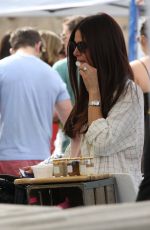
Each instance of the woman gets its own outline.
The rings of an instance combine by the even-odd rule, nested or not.
[[[144,106],[145,126],[145,132],[144,149],[143,154],[142,165],[143,179],[139,189],[139,192],[137,197],[137,201],[150,200],[150,108],[150,64],[149,47],[148,26],[150,22],[150,19],[146,19],[142,24],[140,31],[140,34],[139,41],[144,54],[144,57],[141,58],[130,63],[133,71],[135,80],[139,85],[142,89],[144,94]]]
[[[63,47],[62,41],[61,40],[57,34],[52,31],[46,30],[41,30],[40,33],[41,37],[43,41],[43,46],[41,52],[41,59],[47,63],[48,64],[52,66],[55,62],[59,60],[59,54]]]
[[[138,40],[140,43],[144,55],[142,58],[132,61],[130,64],[134,74],[134,79],[136,83],[140,86],[143,91],[144,95],[144,107],[145,127],[145,131],[144,148],[142,160],[142,171],[146,176],[147,172],[149,175],[149,154],[147,154],[147,150],[149,147],[149,140],[150,120],[150,109],[149,103],[150,105],[149,99],[150,93],[149,95],[150,89],[150,61],[149,50],[148,31],[147,26],[150,22],[149,18],[142,23],[140,31],[140,35],[138,39]]]
[[[138,38],[138,40],[139,42],[144,55],[142,58],[132,61],[130,64],[134,74],[135,81],[142,89],[144,93],[146,93],[150,91],[150,65],[149,48],[148,33],[147,26],[150,22],[150,19],[148,19],[143,22],[140,29],[140,35]]]
[[[133,83],[133,73],[129,64],[123,34],[120,27],[113,18],[103,12],[102,14],[87,17],[80,22],[73,31],[70,38],[68,46],[68,58],[70,78],[75,97],[75,104],[71,113],[64,127],[65,133],[72,139],[71,144],[66,151],[66,155],[73,157],[89,155],[94,156],[95,162],[95,173],[129,173],[133,178],[137,188],[141,180],[140,165],[143,146],[144,127],[143,108],[143,95],[141,89]],[[80,75],[80,81],[78,85],[78,67]]]
[[[53,66],[54,63],[59,60],[59,54],[63,47],[62,41],[58,35],[55,32],[47,30],[41,30],[40,33],[42,39],[43,45],[41,49],[41,59],[45,62],[51,66]],[[54,143],[56,139],[56,137],[59,127],[59,122],[58,117],[55,111],[53,119],[53,133],[51,141],[51,152],[53,152],[55,148]]]

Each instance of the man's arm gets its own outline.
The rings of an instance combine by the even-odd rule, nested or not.
[[[65,100],[57,102],[57,104],[55,106],[58,116],[63,125],[64,125],[72,109],[72,107],[70,99],[66,99],[68,100]]]

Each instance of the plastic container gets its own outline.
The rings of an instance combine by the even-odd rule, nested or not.
[[[45,164],[41,165],[39,164],[37,165],[31,166],[31,167],[33,171],[33,173],[35,178],[49,178],[53,176],[53,164]]]

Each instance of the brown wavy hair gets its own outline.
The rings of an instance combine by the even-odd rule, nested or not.
[[[80,22],[75,28],[72,33],[68,45],[68,61],[69,75],[71,83],[75,97],[75,103],[73,109],[64,126],[64,130],[67,135],[72,138],[79,134],[86,133],[88,126],[88,93],[86,90],[82,77],[78,77],[78,72],[77,68],[75,64],[76,58],[73,54],[71,43],[74,39],[76,31],[79,30],[81,34],[83,40],[87,43],[89,52],[94,66],[97,70],[98,79],[101,97],[101,110],[104,118],[107,118],[108,114],[111,109],[115,104],[120,96],[125,92],[127,82],[128,78],[133,80],[133,73],[129,64],[126,48],[124,37],[121,29],[117,22],[110,16],[104,13],[99,14],[87,17]]]
[[[47,30],[41,30],[39,32],[41,36],[43,45],[41,55],[41,59],[47,63],[47,64],[52,65],[57,61],[58,61],[59,57],[59,53],[62,48],[63,45],[61,40],[60,38],[55,32]]]

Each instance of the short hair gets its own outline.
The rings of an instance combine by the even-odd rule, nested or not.
[[[41,39],[40,35],[38,31],[31,27],[22,27],[17,29],[13,32],[12,33],[10,39],[10,41],[11,47],[15,50],[19,49],[17,48],[29,46],[34,47],[36,43],[37,44],[40,40],[41,42]]]
[[[71,17],[67,17],[63,20],[63,24],[67,26],[69,31],[72,32],[78,23],[84,19],[86,17],[84,16],[69,16]]]

